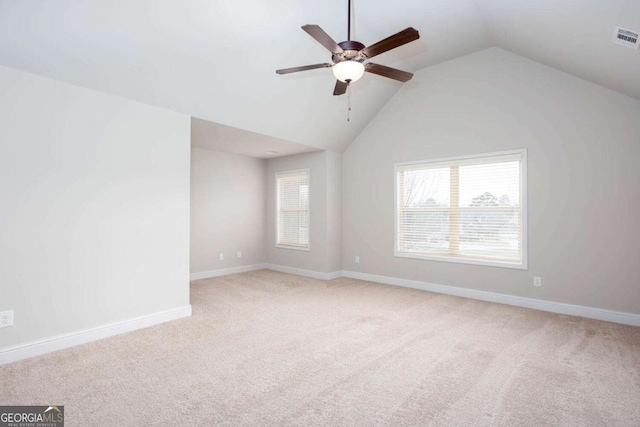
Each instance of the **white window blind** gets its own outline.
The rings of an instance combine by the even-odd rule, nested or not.
[[[289,171],[276,174],[276,179],[277,197],[276,206],[277,222],[276,227],[277,231],[276,246],[280,247],[304,250],[309,250],[309,178],[310,170],[306,170]]]
[[[396,256],[521,268],[526,268],[526,187],[526,150],[488,154],[480,156],[455,158],[396,165]]]

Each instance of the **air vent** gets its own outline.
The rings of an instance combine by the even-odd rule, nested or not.
[[[637,49],[640,47],[640,42],[639,35],[638,31],[635,31],[618,27],[616,27],[613,42],[630,48]]]

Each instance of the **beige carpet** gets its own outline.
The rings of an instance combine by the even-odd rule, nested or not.
[[[222,425],[245,426],[640,426],[640,328],[547,313],[348,279],[325,282],[268,271],[260,271],[194,282],[192,288],[193,317],[0,367],[0,404],[65,404],[66,426]]]

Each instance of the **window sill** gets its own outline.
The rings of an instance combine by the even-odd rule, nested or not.
[[[415,254],[401,253],[396,251],[394,254],[395,257],[404,258],[426,260],[444,262],[475,265],[513,269],[528,270],[528,268],[526,260],[520,263],[515,263],[500,261],[496,261],[482,260],[470,258],[445,256],[434,256]]]
[[[275,247],[281,249],[287,249],[291,250],[304,251],[308,252],[310,251],[310,247],[308,246],[298,246],[288,245],[276,244]]]

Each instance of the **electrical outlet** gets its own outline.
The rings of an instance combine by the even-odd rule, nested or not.
[[[220,261],[224,260],[224,253],[220,253],[219,258]]]
[[[360,263],[360,258],[361,257],[357,256],[355,258],[355,263],[358,264]]]
[[[242,258],[242,253],[243,252],[239,251],[237,253],[237,258]]]
[[[540,287],[542,286],[542,282],[541,277],[535,276],[534,275],[533,282],[533,286]]]
[[[9,310],[9,311],[0,312],[0,328],[9,327],[13,326],[13,310]]]

